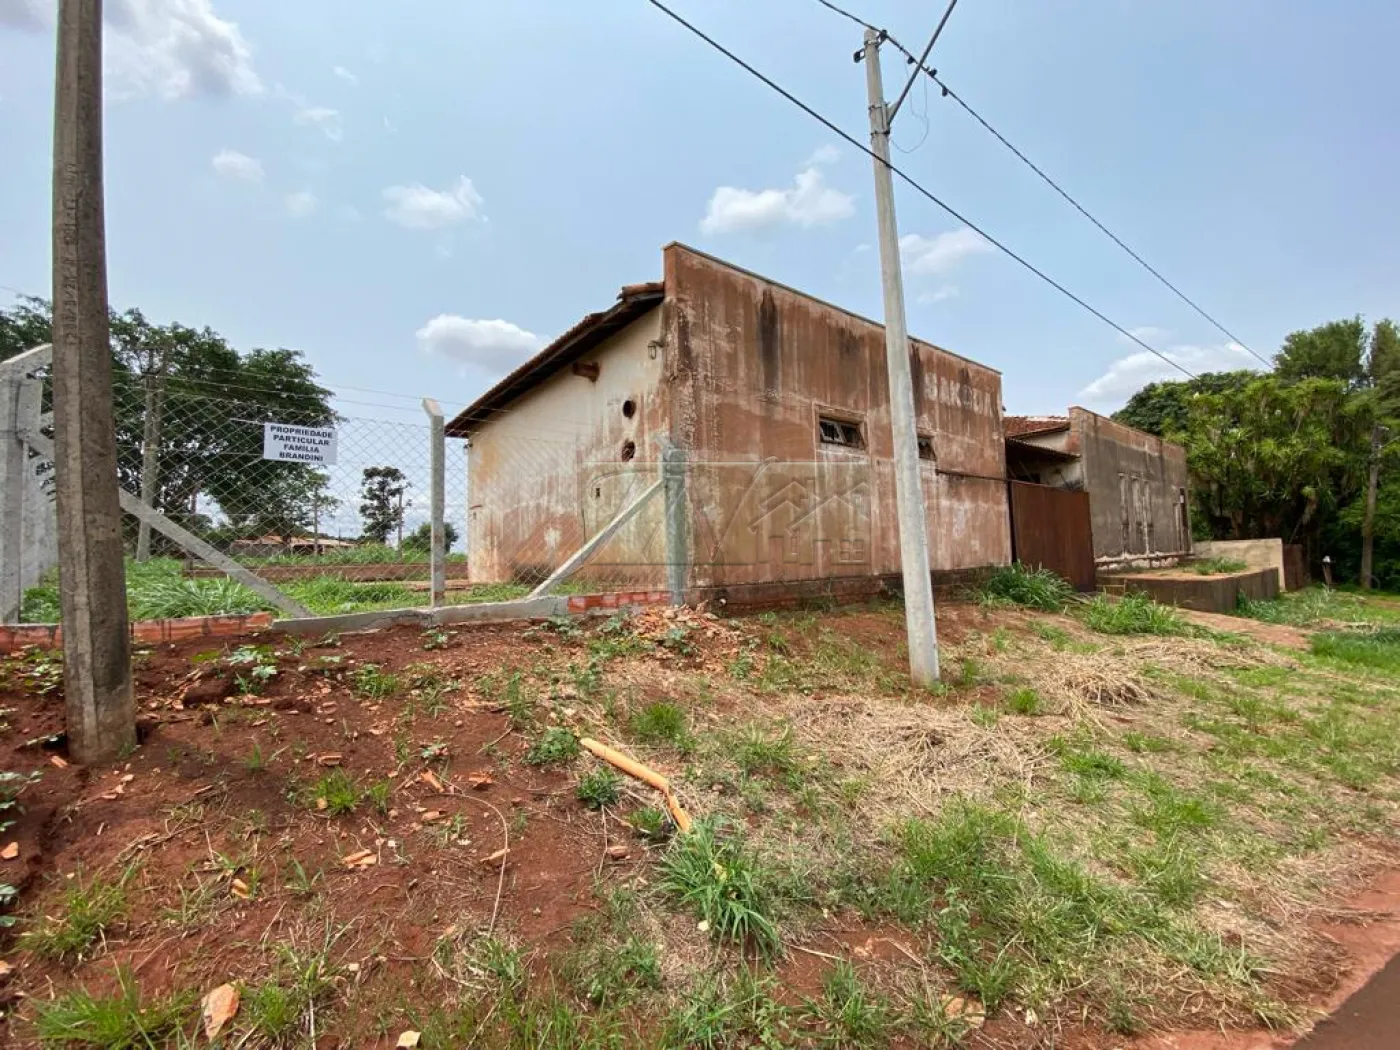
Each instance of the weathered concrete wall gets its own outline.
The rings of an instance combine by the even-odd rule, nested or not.
[[[660,440],[669,433],[669,418],[662,381],[663,355],[658,345],[661,312],[658,307],[590,351],[581,361],[599,365],[596,380],[562,368],[476,430],[470,439],[468,455],[468,561],[470,577],[475,582],[540,581],[659,477]],[[661,501],[655,500],[595,554],[580,574],[581,579],[650,586],[665,582]]]
[[[1271,568],[1277,571],[1279,591],[1286,591],[1286,582],[1283,544],[1281,538],[1227,541],[1197,541],[1194,545],[1194,555],[1200,558],[1220,558],[1243,562],[1251,568]]]
[[[692,586],[706,587],[898,572],[900,565],[883,329],[879,325],[679,245],[665,249],[664,340],[674,442],[691,454]],[[1010,552],[999,373],[916,340],[911,360],[920,435],[929,438],[937,461],[925,461],[923,472],[933,568],[947,570],[1008,563]],[[858,426],[863,448],[847,448],[821,442],[818,419],[824,415]]]
[[[1231,613],[1236,610],[1241,595],[1255,601],[1270,600],[1277,597],[1279,590],[1276,574],[1267,568],[1226,575],[1200,576],[1190,572],[1145,573],[1121,573],[1101,577],[1103,589],[1110,594],[1141,593],[1160,603],[1206,612]]]
[[[1070,409],[1071,426],[1065,451],[1081,455],[1084,483],[1090,494],[1094,554],[1101,567],[1154,564],[1191,552],[1189,517],[1185,502],[1188,481],[1185,452],[1181,447],[1078,407]]]

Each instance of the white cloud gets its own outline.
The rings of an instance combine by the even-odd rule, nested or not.
[[[293,113],[293,121],[300,126],[309,126],[317,128],[331,141],[340,141],[343,137],[340,111],[330,107],[311,105],[297,99]]]
[[[259,160],[236,151],[224,149],[212,158],[212,166],[219,175],[251,182],[262,182],[264,175],[263,166]]]
[[[49,27],[53,21],[52,5],[44,0],[0,0],[0,26],[29,31],[41,31]]]
[[[931,304],[941,302],[958,297],[960,293],[959,287],[952,285],[943,285],[927,292],[923,292],[918,295],[918,302]]]
[[[1082,389],[1077,397],[1090,405],[1113,406],[1121,404],[1148,383],[1167,379],[1185,379],[1184,375],[1170,364],[1148,351],[1141,350],[1114,361],[1104,373]],[[1239,344],[1229,343],[1224,345],[1210,346],[1178,345],[1162,351],[1164,356],[1194,374],[1257,368],[1257,362]],[[1133,329],[1135,335],[1143,329]]]
[[[794,225],[806,228],[834,223],[854,215],[854,197],[828,186],[821,168],[810,161],[795,177],[791,188],[752,190],[723,186],[714,191],[700,225],[701,232],[707,235],[741,232],[759,233],[782,225]]]
[[[460,176],[455,185],[445,190],[433,190],[421,184],[391,186],[384,189],[381,194],[386,203],[384,214],[389,220],[407,229],[422,230],[443,228],[470,220],[484,219],[483,207],[484,201],[468,177]]]
[[[541,347],[541,341],[538,336],[508,321],[470,319],[451,314],[440,314],[427,322],[416,334],[419,344],[425,351],[455,360],[465,365],[472,365],[494,374],[508,372]]]
[[[332,71],[335,76],[353,85],[359,83],[359,78],[344,66],[336,65]]]
[[[802,165],[803,168],[832,164],[840,160],[840,150],[833,144],[828,143],[817,148]]]
[[[170,99],[199,95],[222,96],[235,94],[252,95],[260,93],[263,85],[251,65],[251,51],[236,23],[215,16],[211,0],[108,0],[104,17],[107,26],[105,64],[118,94],[151,94]]]
[[[287,194],[284,203],[288,214],[295,218],[304,218],[315,212],[319,206],[319,200],[314,193],[308,190]]]
[[[917,276],[945,276],[966,259],[974,255],[991,251],[991,245],[977,233],[965,226],[956,230],[942,232],[932,237],[927,237],[917,234],[907,234],[900,238],[899,244],[903,263],[908,272]]]

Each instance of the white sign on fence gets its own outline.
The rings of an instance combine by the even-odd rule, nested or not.
[[[333,428],[321,428],[264,422],[264,441],[262,459],[269,460],[313,464],[332,465],[336,464],[337,444],[337,431]]]

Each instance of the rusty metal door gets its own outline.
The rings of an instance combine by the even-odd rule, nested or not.
[[[1046,567],[1061,575],[1078,591],[1094,591],[1096,583],[1092,538],[1089,495],[1083,491],[1069,491],[1018,481],[1008,481],[1013,553],[1015,560],[1029,567]]]

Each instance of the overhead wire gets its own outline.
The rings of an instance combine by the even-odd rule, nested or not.
[[[1180,289],[1096,217],[1056,181],[994,127],[930,68],[894,37],[885,32],[885,38],[906,57],[907,61],[916,67],[913,76],[921,72],[941,89],[943,95],[950,98],[1066,201],[1149,273],[1205,320],[1229,339],[1267,367],[1272,367],[1272,363],[1255,351]]]
[[[1130,341],[1190,378],[1196,378],[1195,374],[1107,316],[942,200],[894,164],[883,160],[869,147],[690,22],[659,0],[646,0],[650,4],[845,141],[878,162],[884,164],[906,184],[955,219],[974,231],[1003,253]],[[836,8],[825,0],[817,0],[826,6]]]

